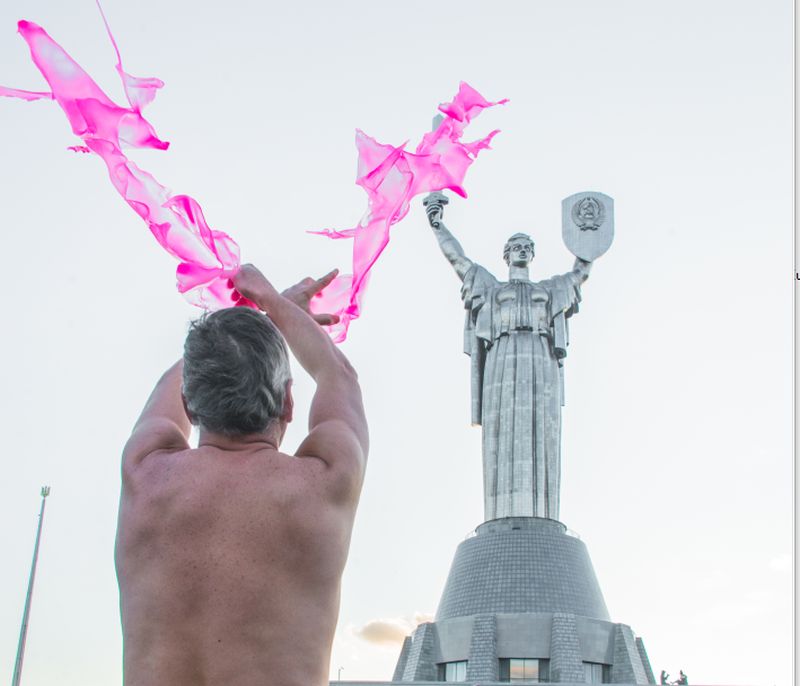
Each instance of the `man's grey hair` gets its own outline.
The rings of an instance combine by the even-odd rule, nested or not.
[[[234,307],[206,314],[192,323],[184,345],[183,390],[188,416],[193,423],[208,431],[229,436],[240,436],[264,431],[283,414],[286,397],[286,386],[291,377],[286,344],[281,334],[265,314],[246,307]]]

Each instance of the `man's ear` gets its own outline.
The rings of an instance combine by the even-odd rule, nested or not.
[[[292,381],[291,379],[287,381],[285,389],[285,396],[283,410],[281,417],[281,420],[287,424],[291,422],[293,418],[293,406],[292,385]]]
[[[188,409],[185,397],[181,389],[181,399],[184,410],[187,417],[192,425],[196,425],[195,419]]]

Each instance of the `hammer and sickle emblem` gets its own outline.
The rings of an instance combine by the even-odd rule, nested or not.
[[[573,220],[580,230],[584,231],[589,230],[596,231],[605,220],[605,210],[602,203],[593,197],[588,196],[573,205],[572,212]]]

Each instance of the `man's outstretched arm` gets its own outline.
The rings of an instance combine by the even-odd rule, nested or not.
[[[123,452],[123,462],[135,464],[148,455],[158,450],[181,450],[189,447],[188,440],[192,429],[184,407],[181,393],[183,362],[182,358],[166,371],[157,383],[133,429],[131,436],[127,442]]]
[[[309,434],[297,450],[297,457],[316,457],[331,468],[354,478],[359,487],[364,471],[368,449],[368,432],[356,373],[346,358],[312,317],[296,304],[296,297],[291,300],[279,294],[259,271],[251,265],[244,265],[234,279],[234,285],[240,293],[258,305],[272,320],[284,336],[295,357],[317,384],[309,415]],[[317,281],[308,280],[304,282],[309,293],[314,294],[323,288],[333,275],[328,275]]]

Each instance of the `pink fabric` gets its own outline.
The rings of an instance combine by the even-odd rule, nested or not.
[[[198,202],[186,195],[173,195],[152,176],[127,158],[122,147],[167,149],[169,144],[159,139],[141,112],[164,84],[157,78],[137,78],[124,71],[119,50],[103,14],[103,19],[117,57],[116,69],[122,81],[129,107],[117,106],[88,75],[43,29],[32,22],[20,21],[17,28],[30,48],[32,60],[50,85],[51,92],[38,92],[0,87],[0,95],[28,100],[55,99],[65,113],[74,133],[85,143],[68,147],[75,152],[93,152],[105,162],[112,185],[145,222],[160,245],[180,262],[176,272],[178,289],[192,304],[212,310],[229,306],[238,300],[230,280],[239,268],[239,247],[227,234],[209,228]],[[373,265],[389,241],[389,229],[407,215],[410,199],[419,194],[448,188],[466,198],[462,180],[480,150],[487,148],[496,131],[479,140],[467,143],[460,141],[465,128],[483,109],[508,101],[490,102],[464,82],[453,100],[438,107],[445,117],[438,129],[425,135],[413,154],[402,146],[383,145],[357,130],[358,172],[356,181],[368,194],[368,210],[359,225],[351,229],[316,231],[333,239],[353,239],[352,275],[341,275],[311,302],[312,311],[338,313],[341,321],[329,329],[335,342],[344,341],[350,322],[360,316],[362,300]],[[251,305],[244,298],[236,304]]]
[[[151,175],[130,161],[122,151],[122,147],[167,149],[169,144],[159,139],[151,125],[141,114],[141,109],[152,101],[163,82],[156,78],[137,78],[123,71],[119,50],[106,22],[107,30],[117,56],[116,68],[123,83],[129,107],[117,106],[78,64],[39,26],[31,22],[19,21],[18,30],[30,48],[32,59],[50,86],[51,92],[43,93],[0,87],[0,95],[21,98],[25,100],[55,99],[66,115],[73,131],[85,144],[68,147],[75,152],[94,152],[105,162],[111,182],[124,199],[147,224],[159,244],[179,261],[177,272],[177,288],[192,304],[209,309],[217,309],[233,305],[235,296],[229,278],[237,272],[239,265],[239,247],[229,236],[208,226],[198,203],[187,195],[173,195]]]
[[[463,183],[465,174],[479,152],[489,147],[496,130],[482,139],[467,143],[460,141],[465,128],[482,110],[508,101],[489,102],[463,81],[452,102],[439,105],[444,118],[436,130],[426,134],[413,154],[405,150],[406,143],[397,147],[378,143],[358,129],[356,133],[356,145],[358,152],[357,182],[368,194],[368,208],[359,225],[351,229],[311,232],[335,239],[353,239],[352,275],[339,275],[330,286],[312,300],[311,308],[315,313],[330,312],[340,315],[339,323],[328,328],[335,342],[342,342],[346,337],[350,322],[360,316],[362,302],[370,271],[389,241],[390,228],[408,214],[410,200],[418,194],[448,189],[466,198]]]

